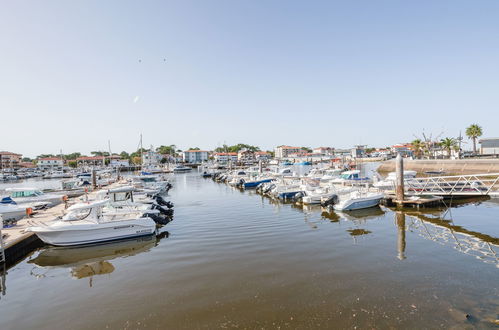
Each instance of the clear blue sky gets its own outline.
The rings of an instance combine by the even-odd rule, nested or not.
[[[144,134],[144,145],[176,144],[179,148],[196,147],[212,149],[222,144],[248,143],[270,149],[277,145],[350,147],[355,144],[383,146],[411,140],[422,132],[454,136],[474,121],[484,127],[485,136],[499,136],[499,1],[420,1],[207,1],[121,1],[4,1],[0,13],[0,149],[19,152],[31,157],[41,153],[105,150],[110,139],[113,152],[132,151],[137,147],[140,132]]]

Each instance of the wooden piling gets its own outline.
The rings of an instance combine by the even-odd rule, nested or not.
[[[399,153],[396,158],[396,199],[398,203],[400,203],[405,200],[404,199],[404,174],[403,163],[403,159],[400,153]]]
[[[92,183],[93,189],[96,189],[97,185],[96,170],[94,169],[92,169]]]

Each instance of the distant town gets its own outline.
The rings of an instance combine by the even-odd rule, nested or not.
[[[90,156],[76,152],[68,154],[42,154],[33,159],[26,157],[19,153],[8,151],[0,151],[0,170],[7,171],[27,169],[52,170],[61,170],[65,168],[73,168],[95,166],[124,167],[151,166],[174,163],[199,164],[210,161],[219,163],[250,164],[275,160],[290,161],[294,163],[306,161],[313,163],[328,161],[363,160],[384,160],[392,158],[399,154],[405,157],[417,159],[456,159],[474,157],[486,158],[499,156],[499,138],[487,138],[477,139],[483,134],[482,129],[478,124],[472,124],[466,130],[466,135],[472,144],[471,150],[465,151],[463,146],[466,142],[462,136],[455,138],[448,137],[439,139],[425,136],[406,143],[399,143],[388,147],[376,148],[365,145],[357,145],[349,149],[341,149],[324,146],[314,148],[282,145],[276,147],[271,151],[262,151],[259,147],[246,144],[224,145],[211,151],[193,147],[183,151],[179,149],[174,145],[162,146],[155,148],[141,148],[131,153],[124,151],[118,154],[107,151],[92,151]]]

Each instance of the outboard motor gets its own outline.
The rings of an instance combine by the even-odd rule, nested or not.
[[[338,196],[335,194],[332,195],[332,196],[325,201],[321,203],[321,206],[326,207],[331,206],[337,203],[338,203]]]
[[[156,223],[161,225],[165,225],[171,221],[171,218],[168,218],[162,217],[156,214],[152,213],[145,213],[144,216],[146,216],[150,218]]]
[[[174,210],[173,209],[169,209],[162,206],[161,205],[153,204],[152,207],[153,210],[159,210],[160,213],[166,216],[172,216],[174,212]]]
[[[274,184],[270,184],[269,186],[265,187],[265,190],[264,188],[263,193],[265,193],[265,194],[270,192],[277,186]]]
[[[170,209],[174,207],[174,204],[172,202],[168,201],[167,201],[162,197],[158,195],[157,194],[154,198],[157,203],[162,206],[165,206]]]
[[[296,202],[302,202],[302,200],[305,195],[303,192],[300,192],[296,193],[293,197],[293,201]]]

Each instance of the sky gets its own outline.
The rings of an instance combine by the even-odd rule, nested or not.
[[[240,0],[117,1],[30,1],[2,1],[0,13],[0,150],[18,152],[30,157],[44,153],[106,151],[110,140],[111,152],[136,151],[142,133],[144,147],[175,144],[182,150],[192,147],[211,150],[223,144],[247,143],[269,151],[278,145],[350,147],[357,144],[382,147],[412,140],[425,134],[435,137],[457,137],[470,124],[477,123],[483,127],[484,137],[499,136],[499,0],[340,1]]]

